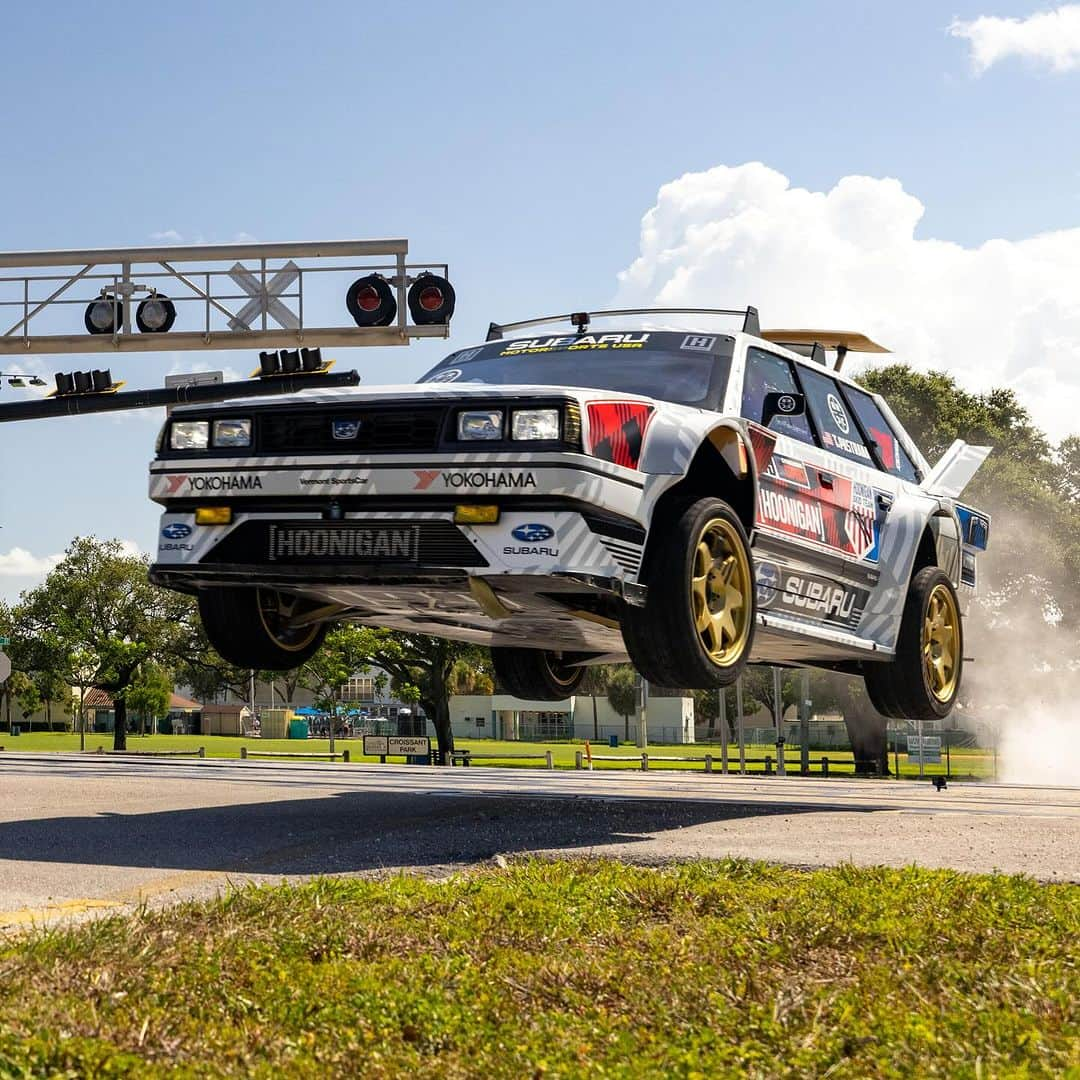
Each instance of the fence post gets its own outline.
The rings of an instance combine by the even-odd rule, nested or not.
[[[247,746],[241,746],[240,751],[240,755],[241,759],[246,759],[248,755],[247,754]]]
[[[711,754],[705,754],[705,772],[710,774],[713,770],[713,759]]]
[[[643,751],[641,756],[642,764],[641,766],[643,771],[647,771],[649,768],[649,760],[648,753]]]
[[[350,751],[347,747],[342,754],[342,759],[344,763],[350,763]]]
[[[822,769],[822,773],[823,777],[827,778],[829,774],[829,758],[824,756],[821,760]]]
[[[583,754],[580,750],[575,752],[575,769],[581,770],[583,766]]]
[[[554,767],[553,760],[553,754],[550,749],[545,752],[545,764],[547,769],[551,771]]]
[[[205,753],[205,747],[200,745],[198,752],[199,758],[205,758],[206,754]]]
[[[772,775],[772,760],[773,760],[771,755],[765,755],[765,775]]]

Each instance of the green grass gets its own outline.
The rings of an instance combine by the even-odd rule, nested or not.
[[[656,871],[600,861],[524,862],[435,882],[404,876],[375,881],[325,879],[296,887],[242,890],[212,904],[191,904],[44,932],[0,946],[0,1076],[104,1076],[625,1077],[1080,1077],[1080,887],[939,871],[840,868],[809,873],[741,862],[699,862]]]
[[[268,740],[221,736],[138,736],[128,734],[128,750],[139,751],[194,749],[205,747],[207,757],[239,758],[242,745],[251,750],[328,753],[329,740]],[[574,769],[576,751],[584,751],[584,742],[533,743],[482,739],[458,739],[455,746],[482,754],[541,754],[550,748],[555,768]],[[79,735],[44,732],[24,733],[16,738],[0,733],[0,745],[12,751],[76,751],[79,747]],[[956,778],[983,778],[993,775],[993,752],[958,748],[952,752],[952,775]],[[720,771],[720,746],[697,744],[685,746],[649,745],[648,752],[654,757],[687,755],[701,757],[708,753],[714,757],[714,770]],[[595,769],[623,769],[640,766],[640,749],[625,744],[613,750],[605,745],[592,747],[595,753],[626,758],[628,763],[596,761]],[[813,762],[826,755],[830,763],[830,775],[852,775],[854,771],[853,754],[843,750],[812,751]],[[544,767],[544,761],[509,758],[481,761],[477,764],[507,767]],[[353,761],[378,761],[373,757],[362,757],[360,739],[336,740],[336,751],[348,748]],[[112,749],[112,735],[86,735],[86,750]],[[762,758],[771,754],[775,769],[776,748],[771,745],[747,745],[747,757]],[[653,768],[704,770],[704,763],[655,762]],[[901,776],[918,777],[918,766],[901,753],[899,757]],[[798,771],[799,748],[788,746],[785,754],[789,772]],[[926,765],[925,776],[945,775],[945,761],[940,765]],[[737,745],[729,748],[729,764],[734,772],[738,763]],[[748,763],[747,772],[764,772],[764,763]],[[818,765],[813,765],[813,775],[818,775]]]

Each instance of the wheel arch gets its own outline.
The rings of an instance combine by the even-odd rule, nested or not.
[[[734,424],[720,424],[705,433],[681,478],[658,498],[652,512],[642,570],[647,570],[657,533],[654,527],[658,522],[672,518],[673,508],[691,498],[718,497],[730,503],[749,537],[754,527],[757,499],[757,477],[753,453],[745,435]]]
[[[940,509],[929,516],[917,546],[909,577],[913,577],[926,566],[935,566],[944,571],[956,588],[960,583],[961,561],[961,530],[955,513],[945,509]]]

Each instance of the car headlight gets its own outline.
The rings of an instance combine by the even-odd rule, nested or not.
[[[512,439],[517,440],[555,440],[559,438],[559,410],[554,408],[515,410],[512,414]]]
[[[473,411],[463,411],[458,414],[457,435],[459,440],[497,440],[503,438],[503,410],[475,410]]]
[[[173,421],[170,433],[170,447],[174,450],[191,450],[206,449],[209,441],[209,421]]]
[[[251,419],[224,419],[214,421],[213,428],[213,446],[218,447],[251,447]]]

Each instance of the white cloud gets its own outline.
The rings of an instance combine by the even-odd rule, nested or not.
[[[39,557],[22,548],[14,547],[5,553],[0,551],[0,577],[42,578],[64,557],[60,554]]]
[[[787,177],[759,162],[687,174],[659,189],[657,203],[642,219],[639,257],[619,277],[618,306],[760,307],[762,325],[860,330],[894,350],[896,360],[952,374],[968,389],[1010,386],[1055,439],[1080,430],[1080,289],[1080,229],[1060,230],[1017,241],[993,239],[976,248],[914,235],[925,208],[897,179],[847,175],[826,193],[791,187]]]
[[[949,27],[950,35],[968,40],[971,62],[976,73],[981,74],[997,62],[1015,56],[1046,64],[1055,72],[1064,72],[1080,67],[1080,5],[1068,4],[1049,11],[1040,12],[1023,19],[982,15],[972,20],[955,19]]]
[[[150,239],[158,243],[179,244],[183,242],[183,237],[176,229],[167,229],[167,230],[156,232],[150,234]]]

